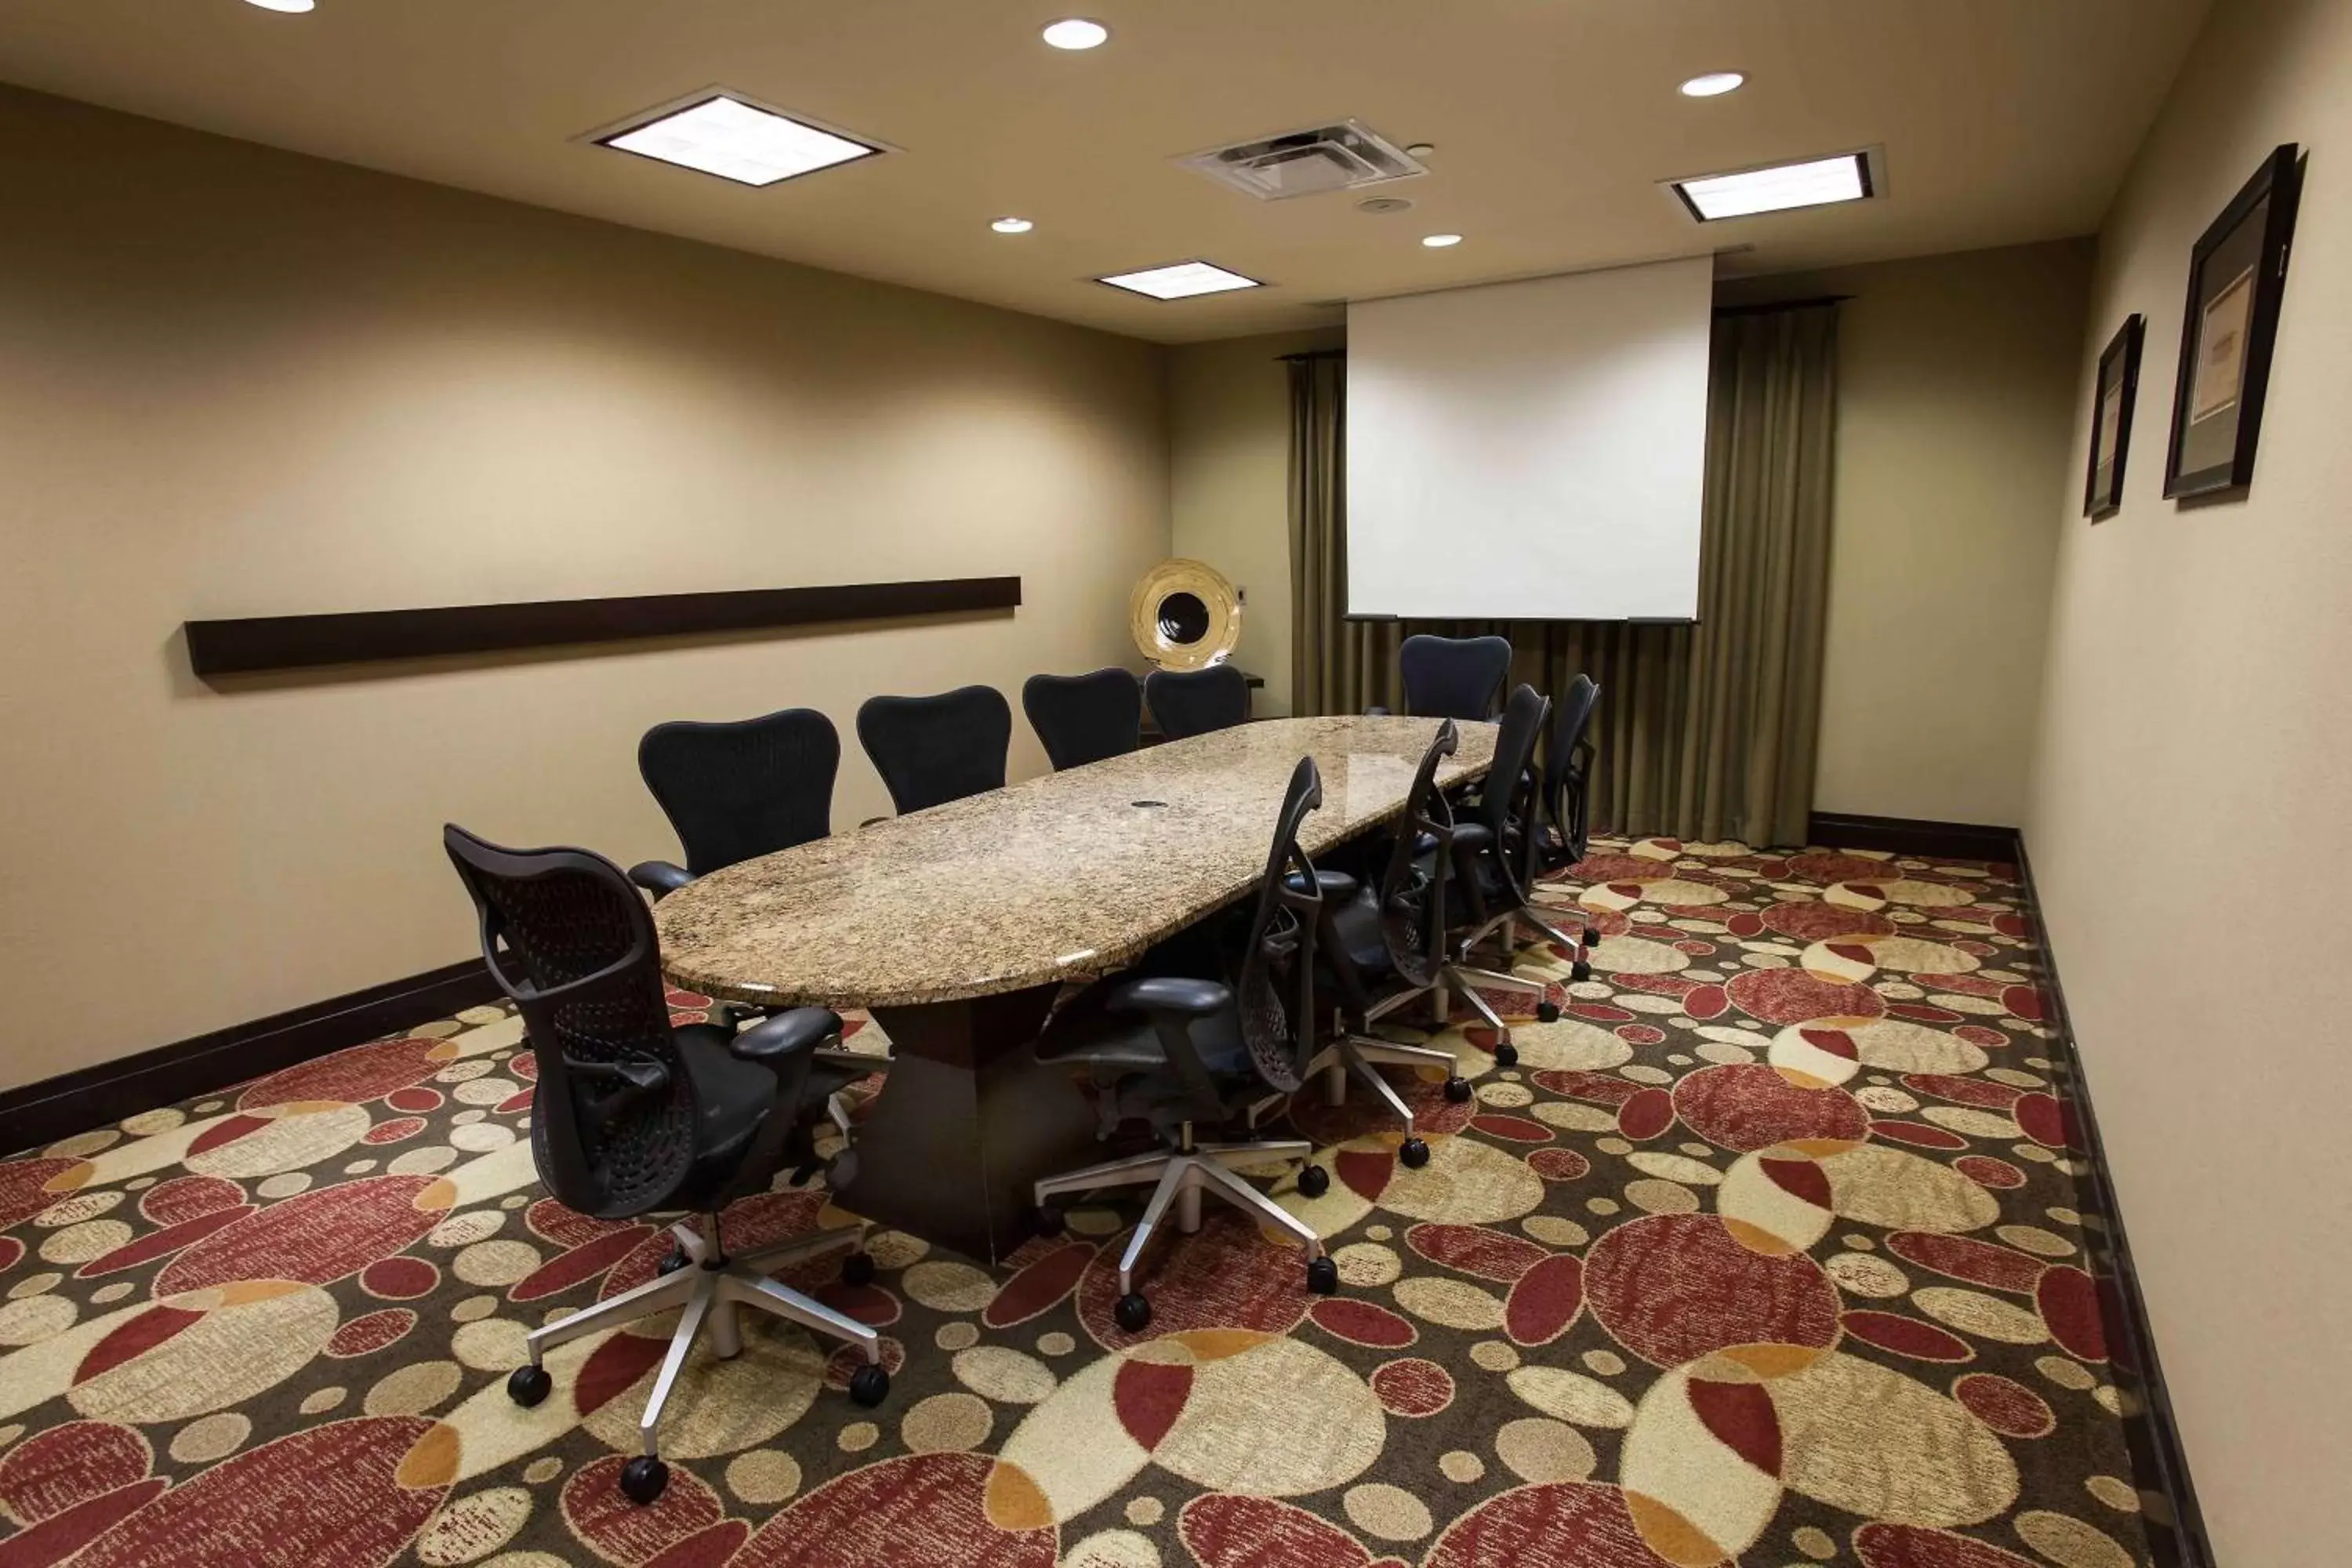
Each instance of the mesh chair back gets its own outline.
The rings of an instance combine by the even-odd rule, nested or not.
[[[1435,782],[1442,761],[1458,752],[1459,733],[1454,720],[1444,721],[1418,764],[1380,889],[1381,927],[1391,963],[1399,977],[1412,987],[1433,984],[1444,966],[1447,923],[1445,893],[1455,824],[1450,805]],[[1434,851],[1433,871],[1423,859]]]
[[[1134,752],[1139,748],[1142,703],[1142,686],[1129,670],[1112,666],[1081,676],[1041,674],[1031,677],[1023,687],[1023,707],[1056,772]]]
[[[488,843],[453,825],[445,827],[445,847],[478,908],[483,958],[524,1019],[538,1070],[531,1133],[539,1173],[560,1202],[580,1213],[612,1219],[658,1209],[686,1179],[696,1152],[698,1100],[673,1037],[655,929],[644,899],[610,861],[585,850],[562,848],[513,850]]]
[[[879,696],[868,700],[859,710],[856,725],[860,741],[887,788],[897,811],[902,816],[1004,786],[1012,721],[1009,705],[1000,692],[985,685],[972,685],[931,697]]]
[[[1500,722],[1492,765],[1485,780],[1477,810],[1479,819],[1491,832],[1493,864],[1517,901],[1525,902],[1532,881],[1538,779],[1533,763],[1550,710],[1550,700],[1524,682],[1512,691]]]
[[[1555,714],[1550,750],[1543,771],[1547,810],[1560,838],[1562,852],[1570,863],[1584,858],[1589,846],[1589,773],[1593,749],[1588,735],[1601,689],[1587,675],[1579,674],[1570,684]]]
[[[1278,1093],[1297,1092],[1305,1083],[1304,1068],[1316,1049],[1315,963],[1323,901],[1314,866],[1297,842],[1306,816],[1323,803],[1319,773],[1311,756],[1299,759],[1281,805],[1235,994],[1242,1034],[1260,1079]]]
[[[841,752],[837,731],[824,713],[795,708],[739,722],[667,722],[646,731],[637,751],[641,775],[679,837],[689,871],[698,877],[737,862],[825,837],[829,833],[832,795]]]
[[[1407,714],[1480,722],[1488,719],[1509,671],[1513,650],[1507,639],[1498,636],[1457,639],[1422,633],[1407,638],[1400,650],[1400,667]]]
[[[1217,664],[1195,671],[1152,670],[1146,679],[1145,694],[1151,714],[1163,734],[1170,740],[1180,740],[1239,725],[1247,721],[1250,700],[1246,679],[1234,665]]]

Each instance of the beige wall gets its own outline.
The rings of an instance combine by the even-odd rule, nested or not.
[[[2352,1160],[2352,1066],[2331,1008],[2344,970],[2342,881],[2352,864],[2352,6],[2336,0],[2250,0],[2216,8],[2104,229],[2089,325],[2077,352],[2077,403],[2086,408],[2097,351],[2127,313],[2147,316],[2146,351],[2122,512],[2094,528],[2079,517],[2084,432],[2051,507],[2062,524],[2047,687],[2027,826],[2029,849],[2189,1460],[2221,1563],[2317,1568],[2345,1562],[2352,1418],[2352,1209],[2342,1183]],[[2255,480],[2244,500],[2183,510],[2160,497],[2190,246],[2274,145],[2289,140],[2311,150]]]
[[[815,705],[845,732],[837,823],[887,809],[850,726],[864,696],[990,680],[1013,695],[1026,673],[1129,661],[1127,592],[1169,543],[1161,352],[1133,341],[445,190],[0,89],[0,799],[5,799],[0,1083],[22,1082],[466,957],[473,941],[467,902],[436,843],[445,818],[515,843],[583,842],[623,860],[677,851],[634,769],[635,741],[652,721]],[[1027,601],[1014,616],[652,646],[212,689],[190,678],[177,627],[186,618],[1018,573]],[[1015,721],[1015,773],[1044,765],[1027,725]]]
[[[1729,303],[1848,294],[1839,322],[1839,401],[1830,591],[1814,809],[2009,826],[2021,822],[2056,541],[2047,502],[2068,460],[2075,374],[2091,255],[2087,241],[2066,241],[1726,283],[1718,294]]]
[[[1343,344],[1342,328],[1315,331],[1260,336],[1175,347],[1168,353],[1168,399],[1171,437],[1172,552],[1205,561],[1245,590],[1247,600],[1235,663],[1266,679],[1255,710],[1270,716],[1292,712],[1291,588],[1287,509],[1289,417],[1286,368],[1277,355]]]

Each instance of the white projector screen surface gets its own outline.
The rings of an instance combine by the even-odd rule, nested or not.
[[[1349,312],[1346,422],[1348,613],[1419,618],[1694,619],[1696,613],[1714,262],[1700,258],[1350,305]]]

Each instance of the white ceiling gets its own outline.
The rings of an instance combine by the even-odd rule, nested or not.
[[[1067,0],[1114,29],[1108,47],[1068,55],[1037,38],[1058,0],[327,0],[307,16],[274,14],[236,0],[0,0],[0,79],[283,148],[1167,342],[1333,322],[1332,301],[1742,247],[1725,271],[1780,270],[2057,237],[2094,229],[2200,22],[2209,0]],[[761,191],[582,144],[581,134],[706,86],[721,84],[900,150]],[[1344,195],[1259,205],[1171,163],[1199,148],[1353,115],[1398,142],[1435,142],[1429,176],[1382,188],[1417,203],[1404,215],[1367,216]],[[1867,145],[1885,148],[1885,198],[1847,207],[1696,225],[1656,181]],[[1269,280],[1266,290],[1166,303],[1127,298],[1088,278],[1194,256]],[[1750,85],[1726,99],[1686,100],[1674,89],[1688,75],[1743,69]],[[1034,219],[1033,234],[1000,237],[987,225],[1007,212]],[[1423,248],[1419,237],[1443,229],[1468,237],[1450,251]]]

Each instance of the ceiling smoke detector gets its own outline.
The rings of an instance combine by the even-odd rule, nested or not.
[[[1408,198],[1391,196],[1379,196],[1366,199],[1357,204],[1357,210],[1367,214],[1379,215],[1394,214],[1409,210],[1415,205]]]
[[[1356,120],[1349,120],[1334,125],[1304,130],[1202,152],[1178,160],[1182,165],[1260,200],[1276,200],[1362,187],[1425,174],[1424,165]]]

